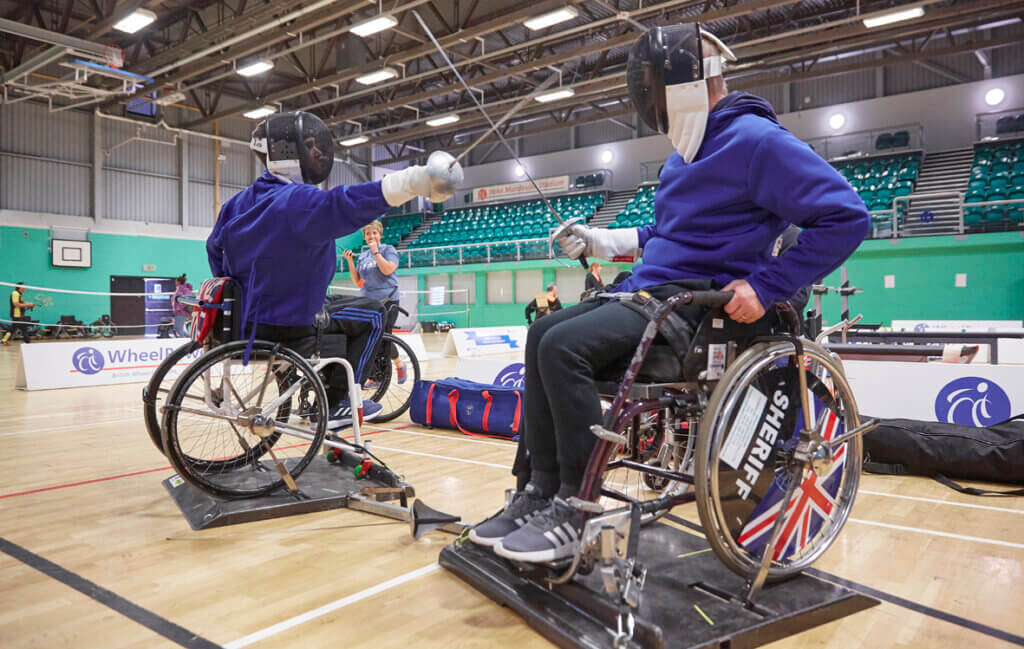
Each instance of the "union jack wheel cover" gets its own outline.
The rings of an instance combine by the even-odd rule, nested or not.
[[[773,366],[760,373],[744,391],[729,419],[715,465],[723,525],[734,544],[754,557],[759,557],[770,536],[791,478],[782,458],[796,447],[803,419],[795,367]],[[805,470],[787,508],[782,531],[773,556],[773,561],[788,563],[811,550],[815,541],[836,512],[846,466],[848,443],[833,451],[833,465],[826,475],[820,477],[810,470]],[[829,391],[817,377],[807,374],[813,420],[826,441],[842,434],[845,424]],[[768,440],[774,436],[771,446],[767,451]]]

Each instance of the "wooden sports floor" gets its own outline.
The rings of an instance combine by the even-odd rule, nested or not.
[[[413,543],[407,525],[345,509],[193,533],[160,483],[173,472],[147,437],[141,417],[140,384],[25,393],[13,389],[18,346],[0,348],[0,649],[211,647],[299,648],[340,647],[513,647],[520,649],[552,646],[511,614],[437,566],[438,551],[453,538],[437,532]],[[782,648],[1024,647],[1024,498],[980,498],[961,495],[926,479],[864,476],[850,523],[816,568],[886,595],[882,605],[769,646]],[[368,426],[378,454],[407,478],[427,504],[474,522],[500,506],[514,455],[513,444],[416,427],[405,417],[380,427]],[[452,375],[454,358],[423,362],[426,378]],[[694,504],[676,509],[677,516],[697,522]],[[717,561],[710,553],[679,560],[682,571],[688,561]],[[442,339],[426,336],[428,349],[440,349]]]

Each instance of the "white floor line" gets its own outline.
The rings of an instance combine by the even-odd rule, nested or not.
[[[30,434],[58,432],[110,424],[122,423],[132,421],[137,422],[141,425],[143,422],[141,413],[134,417],[100,421],[55,427],[45,428],[38,428],[4,433],[0,433],[0,437],[5,437]]]
[[[868,494],[869,495],[887,497],[933,503],[936,504],[988,510],[1000,512],[1024,515],[1024,510],[1006,508],[951,501],[922,497],[911,496],[873,491],[859,488],[858,493]]]
[[[436,434],[377,426],[370,424],[364,426],[377,430],[399,433],[408,435],[442,439],[460,442],[472,443],[496,446],[504,448],[515,448],[515,444],[510,441],[509,442],[491,441],[478,439]]]
[[[370,448],[375,451],[379,449],[437,459],[455,462],[471,464],[503,469],[508,470],[512,470],[511,466],[453,457],[403,449],[385,446],[373,443]]]
[[[337,600],[318,608],[283,621],[266,628],[223,645],[223,649],[240,649],[285,631],[299,625],[330,613],[416,579],[435,572],[440,568],[439,564],[435,563],[419,569],[409,572],[356,593]]]
[[[1024,543],[1019,543],[957,534],[913,527],[890,524],[853,518],[851,517],[849,521],[878,527],[931,535],[936,536],[1002,546],[1020,549],[1024,549]]]
[[[114,406],[106,408],[89,410],[75,410],[52,412],[44,414],[32,415],[27,415],[12,417],[2,417],[3,421],[9,422],[33,419],[61,417],[62,416],[75,416],[100,413],[108,413],[114,411],[126,411],[130,410],[139,411],[141,408],[141,403],[136,406]]]

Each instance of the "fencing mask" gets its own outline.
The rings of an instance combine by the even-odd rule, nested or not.
[[[708,104],[707,79],[722,76],[723,60],[736,61],[736,56],[715,35],[700,29],[698,22],[677,25],[651,27],[634,44],[630,52],[627,65],[627,85],[630,96],[641,118],[649,127],[667,135],[678,153],[689,164],[696,155],[702,142],[710,108]],[[714,43],[722,55],[703,57],[702,36]]]
[[[319,117],[304,111],[295,111],[272,114],[254,130],[250,146],[252,150],[266,154],[266,162],[268,171],[278,177],[294,183],[320,184],[328,178],[334,162],[334,151],[333,138],[330,131]]]

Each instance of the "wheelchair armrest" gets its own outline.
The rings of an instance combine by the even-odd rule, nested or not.
[[[703,291],[699,290],[697,291],[688,291],[684,293],[680,301],[683,304],[709,307],[714,308],[724,307],[733,297],[733,291],[723,291],[711,290]]]
[[[198,297],[182,295],[175,298],[179,304],[200,308],[201,308],[205,305],[203,303]]]

